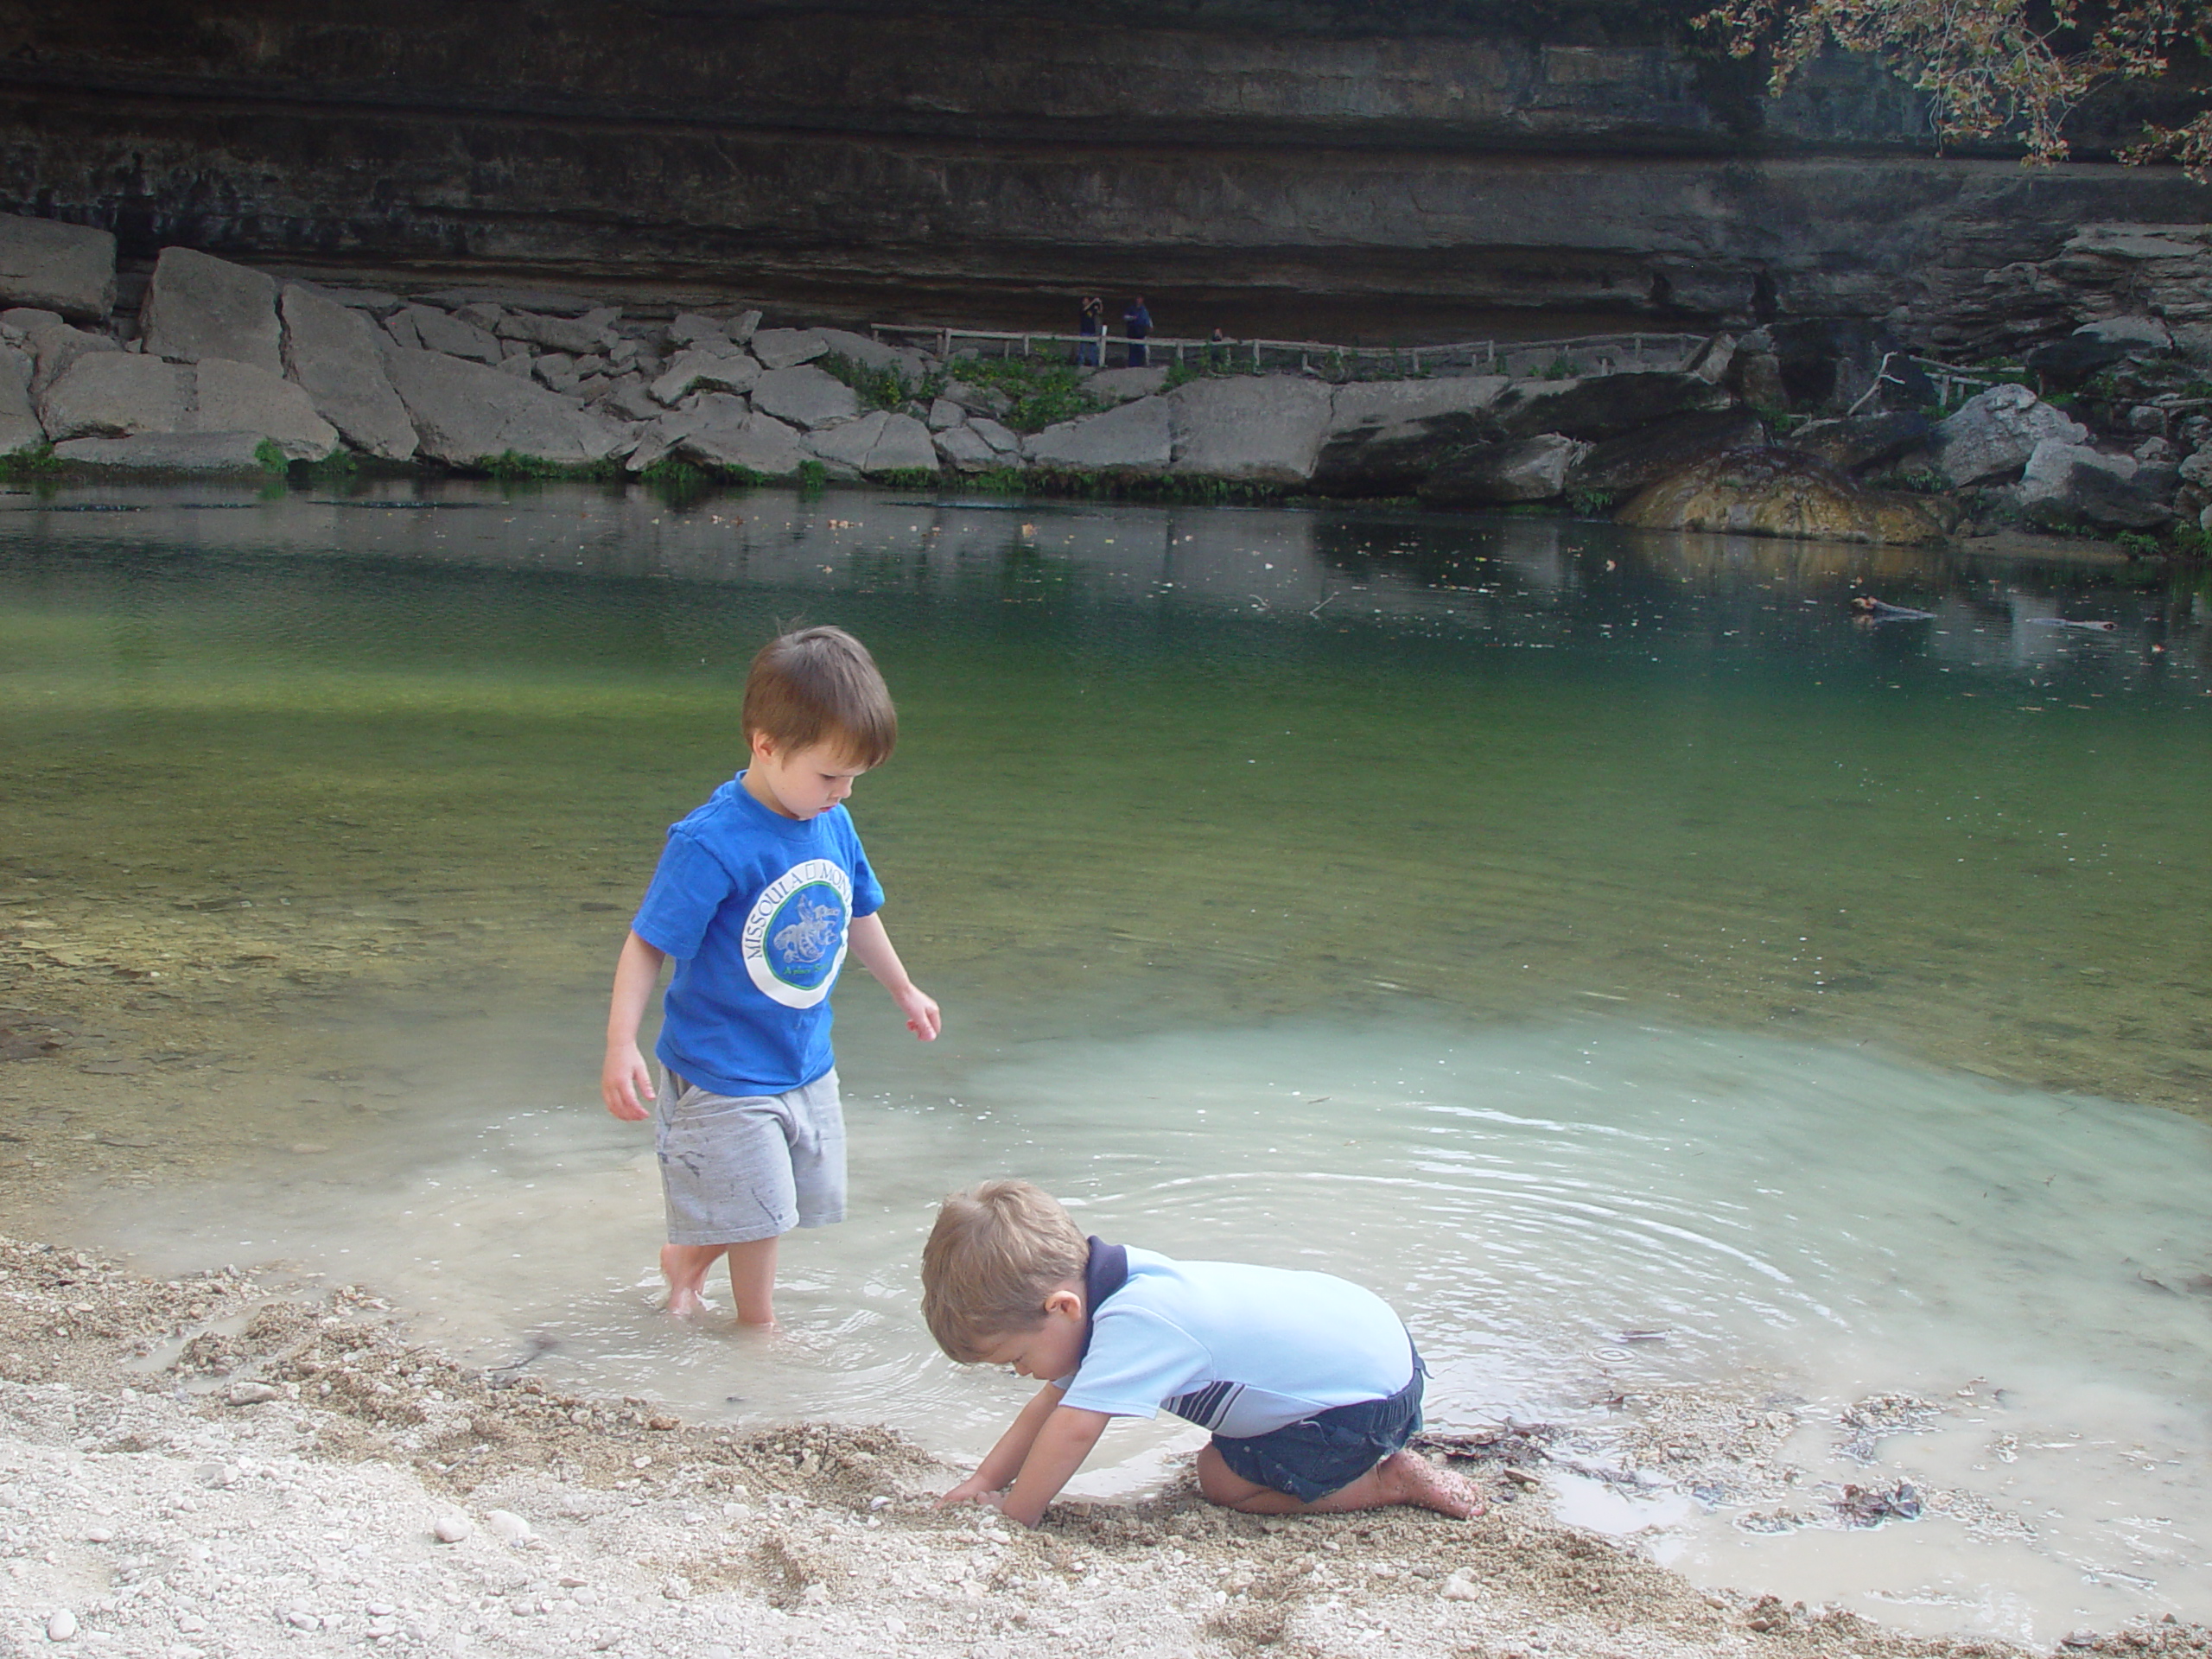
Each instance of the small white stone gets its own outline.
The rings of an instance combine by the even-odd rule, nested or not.
[[[573,1599],[578,1605],[588,1608],[594,1607],[599,1605],[600,1598],[597,1590],[587,1586],[575,1588],[573,1592]]]
[[[485,1521],[489,1529],[505,1542],[518,1548],[530,1542],[534,1535],[532,1528],[523,1517],[509,1510],[496,1509],[486,1512]]]
[[[474,1523],[466,1516],[458,1513],[450,1513],[438,1518],[433,1528],[434,1537],[441,1543],[452,1544],[462,1541],[472,1536],[474,1530]]]
[[[893,1500],[887,1496],[880,1494],[869,1497],[868,1507],[872,1511],[878,1511],[888,1506]]]
[[[78,1634],[79,1625],[75,1616],[70,1610],[64,1608],[54,1611],[47,1622],[46,1631],[48,1640],[58,1643],[69,1641]]]
[[[226,1390],[223,1397],[226,1402],[234,1408],[276,1401],[283,1397],[283,1389],[264,1382],[247,1381],[240,1381],[231,1384]]]
[[[96,1544],[111,1541],[115,1535],[113,1529],[105,1526],[95,1526],[86,1529],[82,1536],[86,1542]]]
[[[397,1609],[391,1604],[379,1601],[372,1601],[365,1605],[365,1611],[369,1617],[379,1618],[390,1618],[397,1613]]]
[[[802,1592],[801,1599],[804,1603],[813,1605],[826,1604],[830,1599],[830,1593],[825,1585],[817,1581],[808,1584]]]
[[[1478,1599],[1480,1591],[1475,1583],[1460,1572],[1453,1572],[1444,1582],[1440,1591],[1441,1599],[1454,1600],[1471,1600]]]

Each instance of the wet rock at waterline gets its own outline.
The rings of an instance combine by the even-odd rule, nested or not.
[[[283,370],[276,283],[264,274],[189,249],[172,246],[162,251],[141,308],[140,324],[148,353],[182,363],[213,357],[244,363],[281,376]]]
[[[1427,380],[1353,384],[1334,389],[1330,423],[1315,462],[1313,480],[1317,488],[1337,493],[1410,493],[1446,454],[1486,436],[1484,412],[1510,383],[1503,376],[1469,375]]]
[[[1746,409],[1732,409],[1683,416],[1591,445],[1573,464],[1564,483],[1567,490],[1596,492],[1612,497],[1625,496],[1708,456],[1736,449],[1759,447],[1766,442],[1766,427],[1758,416]]]
[[[35,365],[30,355],[12,346],[0,346],[0,455],[9,454],[37,446],[45,435],[30,398],[30,385]]]
[[[766,414],[749,409],[743,398],[727,394],[702,394],[695,408],[663,416],[645,435],[625,464],[631,473],[640,473],[663,457],[771,479],[792,477],[808,457],[798,430]]]
[[[925,423],[910,416],[877,411],[857,419],[810,434],[803,442],[811,454],[829,465],[833,474],[872,477],[938,470],[937,451]]]
[[[2139,476],[2148,470],[2129,455],[2107,454],[2054,438],[2039,444],[2028,460],[2018,488],[2018,504],[2037,522],[2063,527],[2081,523],[2107,530],[2143,530],[2158,528],[2173,521],[2175,512],[2160,493],[2145,486]]]
[[[181,433],[169,431],[111,439],[79,438],[54,444],[54,452],[58,460],[89,468],[137,474],[259,474],[266,471],[259,457],[264,438],[254,432]]]
[[[405,409],[385,372],[378,333],[364,311],[339,304],[303,285],[290,283],[283,289],[279,306],[284,326],[283,354],[288,373],[305,393],[317,415],[333,425],[352,448],[378,459],[404,461],[416,453],[416,435]]]
[[[1618,514],[1618,524],[1640,528],[1912,545],[1941,538],[1945,531],[1930,512],[1911,498],[1874,490],[1802,454],[1781,448],[1737,451],[1709,459],[1644,489]]]
[[[1198,380],[1166,394],[1172,429],[1173,469],[1175,473],[1242,481],[1301,484],[1312,477],[1332,415],[1330,388],[1301,378],[1285,376],[1237,376]]]
[[[422,454],[455,466],[475,466],[510,453],[569,466],[596,461],[623,450],[631,431],[539,385],[500,370],[429,352],[398,349],[389,354],[386,370],[416,429]]]
[[[1052,472],[1160,472],[1168,467],[1173,456],[1173,433],[1169,405],[1163,397],[1146,397],[1100,414],[1050,426],[1023,441],[1022,454],[1034,466]]]
[[[1491,405],[1490,412],[1502,437],[1526,439],[1546,432],[1593,443],[1673,418],[1727,408],[1734,400],[1727,391],[1694,373],[1637,371],[1554,382],[1518,382],[1508,387]]]
[[[1554,432],[1518,441],[1470,446],[1454,452],[1422,482],[1419,495],[1425,505],[1448,507],[1488,506],[1550,500],[1563,495],[1570,471],[1589,453],[1590,445]]]
[[[47,308],[66,317],[98,321],[105,320],[114,306],[116,289],[116,239],[109,231],[36,218],[0,214],[0,304]]]
[[[211,357],[200,362],[193,372],[194,405],[185,429],[200,432],[250,432],[276,445],[288,461],[320,460],[339,447],[339,430],[318,414],[305,389],[282,376],[254,365]]]

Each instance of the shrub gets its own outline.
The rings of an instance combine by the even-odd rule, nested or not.
[[[1011,358],[963,359],[960,377],[970,384],[998,391],[1013,400],[1012,408],[1001,418],[1007,426],[1019,432],[1034,432],[1050,425],[1102,410],[1109,406],[1084,390],[1081,378],[1072,365],[1042,364],[1033,359]]]

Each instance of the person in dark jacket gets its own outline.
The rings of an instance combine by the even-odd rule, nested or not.
[[[1145,367],[1148,360],[1146,341],[1152,329],[1153,320],[1142,296],[1135,298],[1124,314],[1125,331],[1128,340],[1127,367]]]
[[[1081,302],[1078,329],[1077,363],[1080,366],[1097,367],[1102,365],[1102,337],[1104,332],[1103,298],[1085,297]]]

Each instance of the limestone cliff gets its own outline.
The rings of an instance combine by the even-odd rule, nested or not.
[[[0,207],[114,228],[127,258],[177,242],[257,263],[378,271],[395,282],[486,272],[758,298],[817,315],[1064,326],[1077,293],[1147,291],[1167,331],[1404,339],[1745,322],[1783,314],[1881,319],[1930,346],[2007,341],[2143,298],[2144,260],[2096,249],[2206,220],[2212,195],[2175,175],[2091,163],[2031,172],[2001,156],[1935,157],[1914,95],[1858,64],[1834,65],[1771,105],[1746,67],[1692,50],[1677,10],[1651,4],[1223,0],[913,6],[690,0],[530,5],[80,0],[67,6],[0,4]],[[2184,308],[2204,283],[2193,264],[2158,277]]]

